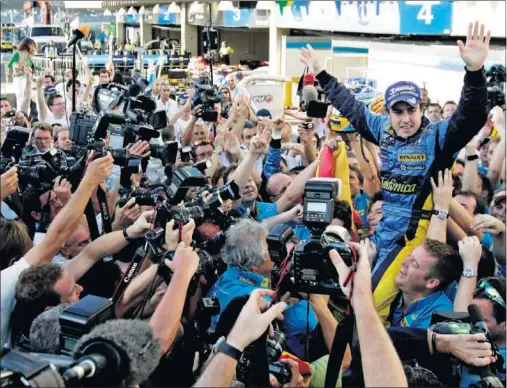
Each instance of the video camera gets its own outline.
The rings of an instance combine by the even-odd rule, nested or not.
[[[303,222],[310,230],[312,237],[295,247],[293,260],[294,282],[296,290],[310,293],[336,295],[342,295],[336,270],[329,256],[330,250],[336,249],[347,265],[351,266],[353,253],[342,236],[334,233],[324,232],[326,228],[332,221],[335,201],[340,191],[341,181],[333,179],[312,178],[305,185]]]
[[[194,84],[195,92],[192,105],[192,114],[197,117],[202,118],[203,121],[210,122],[216,122],[218,119],[218,113],[214,107],[214,103],[220,103],[224,98],[223,94],[219,94],[214,86],[210,84],[209,78],[201,77]],[[198,105],[202,105],[202,113],[198,116],[196,109]]]
[[[467,365],[457,359],[452,358],[453,365],[452,370],[452,374],[456,381],[457,386],[465,375],[467,375],[467,381],[470,376],[474,383],[468,386],[478,387],[505,387],[505,381],[501,382],[498,377],[499,373],[503,368],[504,360],[495,343],[491,341],[481,310],[474,304],[468,306],[468,313],[435,311],[432,316],[429,330],[439,334],[453,335],[462,334],[473,334],[482,333],[486,335],[487,342],[491,343],[492,356],[496,358],[496,363],[483,367],[475,367]]]
[[[486,72],[487,82],[487,87],[488,97],[487,101],[488,107],[488,112],[496,106],[503,107],[505,106],[505,91],[506,73],[505,66],[498,64],[493,66]]]

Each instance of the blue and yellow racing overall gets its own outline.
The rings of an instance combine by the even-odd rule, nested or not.
[[[424,241],[433,208],[430,177],[436,179],[438,171],[451,167],[459,151],[480,131],[487,118],[487,90],[484,70],[466,73],[460,100],[457,110],[449,119],[432,124],[425,116],[418,131],[408,139],[399,138],[392,127],[388,116],[379,116],[369,111],[365,105],[357,100],[346,87],[324,70],[317,77],[328,99],[366,140],[379,146],[381,159],[381,184],[384,201],[383,208],[383,218],[378,225],[373,239],[378,249],[378,256],[372,271],[372,285],[376,308],[382,318],[386,322],[390,306],[398,291],[395,281],[403,260],[418,246]]]

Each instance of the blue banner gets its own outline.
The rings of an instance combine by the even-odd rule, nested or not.
[[[239,9],[233,10],[224,11],[224,27],[248,27],[250,19],[250,9]]]
[[[158,16],[158,24],[176,24],[176,14],[174,13],[170,13],[169,10],[169,4],[164,4],[159,6],[160,10]]]
[[[154,64],[158,64],[159,62],[159,58],[163,58],[163,63],[167,65],[168,61],[167,55],[144,55],[143,58],[143,64],[148,64],[150,60],[154,62]]]
[[[127,14],[126,21],[128,23],[139,23],[140,19],[140,15],[139,14],[131,15]]]
[[[405,35],[415,34],[426,35],[431,35],[450,34],[452,23],[452,1],[399,1],[400,23],[400,34]]]

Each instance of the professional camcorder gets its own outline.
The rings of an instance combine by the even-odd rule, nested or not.
[[[488,98],[487,102],[489,112],[494,106],[505,107],[505,91],[506,73],[505,66],[497,64],[499,65],[493,65],[486,74],[487,80],[488,80],[487,84]]]
[[[487,326],[485,322],[480,308],[473,304],[468,306],[468,313],[450,312],[435,311],[432,316],[431,323],[429,330],[439,334],[453,335],[462,334],[473,334],[482,333],[486,335],[487,342],[491,343],[492,355],[497,359],[496,363],[483,367],[475,367],[467,365],[452,357],[453,368],[452,369],[452,375],[456,380],[456,385],[460,385],[460,381],[466,376],[466,381],[474,381],[470,387],[505,387],[505,381],[501,382],[498,377],[499,373],[503,368],[504,360],[497,347],[491,340],[489,336]]]
[[[195,93],[192,106],[192,114],[198,117],[202,118],[203,121],[212,122],[216,122],[218,119],[218,112],[215,110],[214,105],[216,103],[220,103],[224,98],[223,94],[219,94],[213,85],[211,85],[209,79],[203,77],[194,82]],[[198,115],[195,108],[199,105],[203,106],[202,107],[202,113]]]
[[[341,180],[314,178],[308,181],[305,186],[303,223],[310,229],[311,238],[295,247],[293,265],[295,288],[299,291],[318,294],[341,295],[341,291],[337,272],[329,256],[329,250],[336,249],[348,266],[352,265],[352,255],[354,254],[346,243],[344,236],[333,233],[324,232],[326,228],[332,221],[335,201],[340,191]]]

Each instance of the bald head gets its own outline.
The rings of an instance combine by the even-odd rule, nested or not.
[[[269,179],[267,183],[266,190],[269,196],[274,200],[278,200],[292,182],[292,178],[282,173],[273,174]]]

